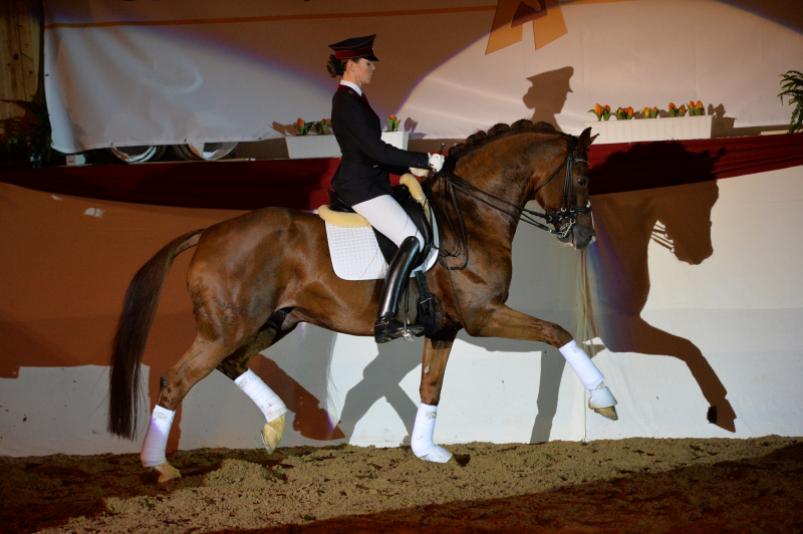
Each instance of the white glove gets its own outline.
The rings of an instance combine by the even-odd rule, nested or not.
[[[428,176],[429,172],[430,172],[429,169],[424,169],[412,167],[408,168],[414,176],[421,178]]]
[[[445,161],[445,157],[441,154],[436,153],[434,154],[428,154],[429,158],[428,164],[431,169],[437,173],[441,170],[443,166]]]

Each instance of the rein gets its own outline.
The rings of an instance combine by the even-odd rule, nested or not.
[[[464,262],[458,266],[445,266],[450,270],[463,270],[467,265],[469,260],[468,237],[463,216],[457,196],[458,191],[494,209],[537,228],[556,235],[560,239],[564,239],[571,231],[576,222],[576,215],[590,212],[590,205],[579,207],[569,205],[573,188],[573,167],[576,162],[588,163],[585,158],[576,158],[574,154],[577,138],[573,136],[567,136],[568,146],[565,164],[565,175],[563,187],[561,209],[541,212],[525,208],[487,192],[471,184],[464,179],[448,171],[443,171],[435,175],[435,180],[442,177],[445,182],[446,206],[451,208],[454,214],[453,218],[444,213],[446,223],[453,235],[459,236],[454,251],[440,250],[440,258],[457,258],[464,255]],[[534,190],[533,194],[551,183],[560,172],[565,163],[561,163],[548,179]],[[459,232],[455,230],[455,219]],[[546,224],[542,223],[538,219],[544,220]]]

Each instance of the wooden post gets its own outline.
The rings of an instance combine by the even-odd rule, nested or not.
[[[0,63],[2,70],[0,77],[0,100],[15,100],[32,101],[43,96],[39,93],[41,76],[40,71],[42,67],[41,55],[42,51],[41,43],[43,18],[40,1],[35,0],[3,0],[0,4]],[[18,106],[0,101],[0,120],[21,116],[24,111]]]

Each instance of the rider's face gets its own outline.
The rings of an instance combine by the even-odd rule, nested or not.
[[[349,71],[350,77],[354,82],[361,86],[370,84],[373,73],[375,69],[375,63],[372,61],[365,58],[361,58],[356,61],[349,61],[347,65],[347,70]]]

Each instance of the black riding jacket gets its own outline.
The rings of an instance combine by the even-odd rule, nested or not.
[[[331,118],[333,130],[342,154],[341,162],[332,182],[332,186],[340,200],[351,206],[391,192],[388,169],[404,169],[409,167],[428,168],[428,154],[402,150],[381,141],[381,121],[365,98],[359,95],[350,87],[340,84],[333,97]]]

